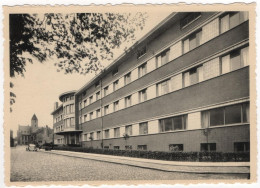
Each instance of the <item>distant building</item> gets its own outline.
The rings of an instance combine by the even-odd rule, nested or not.
[[[47,124],[45,127],[39,127],[38,124],[38,119],[36,115],[34,114],[32,117],[31,122],[31,126],[28,125],[26,126],[19,125],[19,127],[17,133],[17,144],[22,145],[26,145],[30,143],[39,143],[37,144],[51,143],[53,140],[53,129],[49,128]]]

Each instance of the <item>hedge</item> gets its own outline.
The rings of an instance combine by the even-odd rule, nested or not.
[[[77,147],[61,146],[63,147],[58,146],[60,147],[55,147],[52,149],[57,150],[62,150],[78,152],[92,153],[110,155],[120,156],[133,157],[140,158],[155,159],[159,160],[176,161],[197,161],[204,162],[208,161],[215,162],[246,162],[250,161],[250,153],[248,152],[225,153],[221,152],[170,152],[154,151],[150,151],[128,150],[122,150],[102,149]]]

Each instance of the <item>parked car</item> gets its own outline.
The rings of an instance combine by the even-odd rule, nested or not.
[[[26,151],[37,151],[38,149],[35,144],[28,144],[27,148],[26,146]]]

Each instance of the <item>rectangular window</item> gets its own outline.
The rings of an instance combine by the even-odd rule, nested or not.
[[[247,123],[249,119],[249,103],[245,103],[241,104],[238,104],[224,107],[212,109],[210,110],[204,111],[201,113],[202,127],[205,128],[212,126],[227,125],[232,124],[243,123]]]
[[[94,119],[93,118],[93,112],[90,112],[89,117],[90,120]]]
[[[90,96],[89,99],[89,104],[93,103],[93,96]]]
[[[70,107],[70,112],[73,113],[74,113],[74,104],[71,104]]]
[[[124,79],[125,85],[129,84],[131,81],[131,72],[130,72],[124,76]]]
[[[118,68],[115,68],[112,72],[112,76],[115,76],[118,72]]]
[[[164,132],[176,130],[185,130],[187,126],[187,115],[180,115],[182,116],[177,116],[163,119],[159,120],[159,130],[160,132]]]
[[[114,138],[119,138],[120,136],[120,128],[118,127],[119,128],[114,128]]]
[[[203,80],[203,74],[202,67],[200,66],[198,67],[193,68],[188,71],[184,73],[183,74],[183,83],[184,87],[188,87],[189,86],[197,83]]]
[[[225,15],[220,18],[220,32],[223,33],[235,27],[241,23],[247,20],[248,20],[248,12],[231,12]]]
[[[101,138],[101,131],[97,131],[97,140],[100,140]]]
[[[114,150],[119,150],[120,148],[120,146],[114,146]]]
[[[85,99],[84,102],[84,109],[87,105],[87,99]]]
[[[138,145],[137,148],[137,150],[141,150],[146,151],[147,149],[147,145]]]
[[[156,66],[159,67],[169,62],[169,58],[170,50],[168,49],[164,51],[160,54],[160,55],[156,57]]]
[[[82,103],[80,101],[79,106],[79,110],[81,110]]]
[[[127,97],[125,97],[125,107],[130,107],[131,105],[131,95]]]
[[[114,102],[114,112],[118,111],[119,109],[119,101],[115,101],[117,102]]]
[[[203,152],[215,152],[216,150],[216,143],[201,143],[200,150]]]
[[[126,145],[125,148],[125,150],[132,150],[132,145]]]
[[[108,139],[109,137],[109,129],[105,130],[105,138]]]
[[[137,51],[137,59],[138,59],[144,55],[146,54],[146,46],[143,46],[142,48]]]
[[[174,152],[178,152],[183,151],[183,144],[170,144],[169,147],[169,151]]]
[[[148,123],[146,122],[142,122],[144,123],[140,123],[139,126],[139,133],[140,135],[144,134],[148,134]]]
[[[84,122],[88,121],[87,120],[87,114],[85,114],[84,117]]]
[[[129,125],[125,127],[125,133],[130,136],[132,135],[132,125]]]
[[[234,151],[237,152],[249,152],[250,150],[250,143],[248,142],[235,142],[234,145]]]
[[[230,124],[241,123],[242,121],[241,106],[241,104],[237,104],[239,105],[234,105],[225,107],[225,124]]]
[[[142,102],[146,101],[147,99],[147,89],[143,89],[145,90],[139,91],[139,103]]]
[[[74,118],[70,118],[70,123],[73,128],[75,126],[75,122]]]
[[[147,73],[147,63],[146,63],[142,64],[142,65],[138,67],[138,76],[139,78],[143,76]]]
[[[99,90],[96,94],[96,100],[99,100],[100,98],[100,94]]]
[[[116,80],[113,84],[113,91],[114,91],[118,90],[119,84],[118,85],[118,80]]]
[[[104,88],[104,96],[107,96],[108,94],[108,86]]]
[[[97,118],[100,117],[101,113],[100,115],[100,109],[96,110],[96,116]]]
[[[248,51],[248,47],[246,47],[241,49],[240,49],[232,51],[232,52],[221,57],[222,69],[222,74],[239,69],[243,67],[248,65],[249,64],[248,59],[249,58]]]
[[[201,16],[201,13],[199,12],[194,12],[190,13],[181,20],[180,21],[180,25],[181,29],[182,29],[193,22],[194,21]]]
[[[91,132],[89,138],[90,140],[94,140],[94,134],[95,133]]]
[[[87,142],[87,138],[88,134],[84,134],[83,138],[85,142],[86,140]]]
[[[104,107],[104,113],[106,116],[109,112],[109,105],[108,105]]]
[[[200,31],[197,31],[190,35],[184,40],[183,41],[183,53],[187,53],[187,52],[192,50],[202,44],[202,30],[198,30]]]
[[[166,80],[158,84],[157,85],[157,96],[160,96],[168,93],[169,91],[169,84],[170,80]]]
[[[83,123],[82,122],[82,117],[80,115],[79,120],[79,124]],[[66,127],[66,126],[65,125],[65,127]]]

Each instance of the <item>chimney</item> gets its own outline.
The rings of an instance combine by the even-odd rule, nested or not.
[[[54,109],[55,111],[58,107],[58,102],[55,102],[54,105]]]

